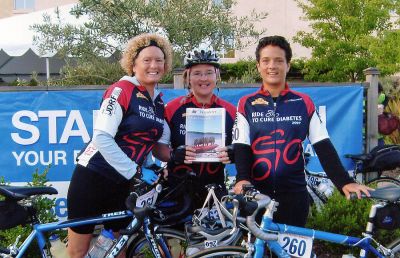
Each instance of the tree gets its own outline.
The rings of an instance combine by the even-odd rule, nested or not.
[[[383,32],[379,41],[372,42],[370,46],[370,50],[374,55],[373,57],[377,64],[379,71],[384,75],[389,74],[393,74],[400,71],[400,30],[399,29],[393,30]]]
[[[83,57],[89,57],[95,55],[106,55],[122,49],[127,40],[136,35],[146,32],[159,33],[167,36],[178,53],[184,52],[203,43],[210,42],[214,49],[219,50],[230,47],[234,38],[235,48],[241,48],[245,46],[265,31],[255,30],[255,24],[266,17],[266,13],[258,13],[254,11],[250,16],[238,17],[234,16],[232,8],[235,4],[235,0],[145,0],[80,0],[79,4],[70,12],[78,18],[85,16],[89,19],[82,26],[74,26],[64,23],[56,11],[57,17],[55,21],[48,15],[44,16],[45,23],[41,25],[37,24],[31,27],[38,33],[34,38],[34,42],[38,45],[40,50],[44,52],[52,51]]]
[[[363,70],[368,67],[375,66],[379,68],[387,66],[387,62],[381,58],[384,55],[391,55],[390,51],[384,53],[381,51],[386,51],[391,49],[384,50],[383,45],[389,46],[392,44],[399,45],[398,37],[394,37],[392,33],[396,32],[392,14],[395,13],[396,9],[400,3],[399,0],[307,0],[309,1],[296,0],[303,10],[306,19],[311,22],[312,33],[303,31],[297,33],[295,40],[306,47],[311,48],[312,52],[312,57],[305,63],[305,79],[309,80],[330,81],[359,81],[363,79]],[[399,66],[400,60],[398,59],[390,69],[383,69],[382,72],[389,73],[393,73]]]

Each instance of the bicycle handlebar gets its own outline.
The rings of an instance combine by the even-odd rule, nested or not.
[[[246,224],[249,229],[254,236],[265,241],[276,240],[278,239],[278,236],[275,234],[268,233],[259,228],[256,224],[255,218],[257,213],[262,209],[267,208],[267,207],[271,201],[270,197],[266,195],[259,193],[254,196],[254,198],[256,201],[257,205],[257,209],[254,211],[252,215],[246,217]]]
[[[232,198],[239,201],[239,210],[243,213],[251,213],[251,215],[246,216],[246,219],[239,217],[235,218],[240,222],[244,222],[245,221],[248,228],[251,233],[258,238],[266,241],[273,240],[277,240],[277,235],[275,234],[265,232],[256,225],[255,217],[260,210],[266,208],[270,204],[271,200],[269,196],[256,192],[252,190],[248,190],[245,195],[237,195]],[[232,220],[233,216],[228,212],[224,209],[222,209],[223,214]],[[251,197],[252,201],[247,200],[243,197]]]
[[[154,208],[147,205],[143,207],[138,207],[136,206],[137,194],[135,193],[131,193],[127,198],[125,202],[126,206],[129,210],[133,212],[134,216],[137,220],[137,222],[132,228],[124,229],[120,230],[120,234],[125,235],[131,235],[135,233],[142,227],[144,220],[144,218],[149,216],[153,212]]]

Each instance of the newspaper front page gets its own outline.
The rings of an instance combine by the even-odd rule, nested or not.
[[[219,162],[217,155],[216,148],[225,146],[225,120],[226,112],[224,108],[211,108],[207,109],[195,108],[187,108],[186,113],[186,145],[193,146],[196,150],[196,158],[193,162]]]

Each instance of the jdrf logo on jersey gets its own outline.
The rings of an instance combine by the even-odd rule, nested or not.
[[[122,90],[121,88],[115,87],[109,99],[108,100],[107,106],[105,108],[102,112],[110,116],[114,113],[115,107],[115,105],[120,94]]]

